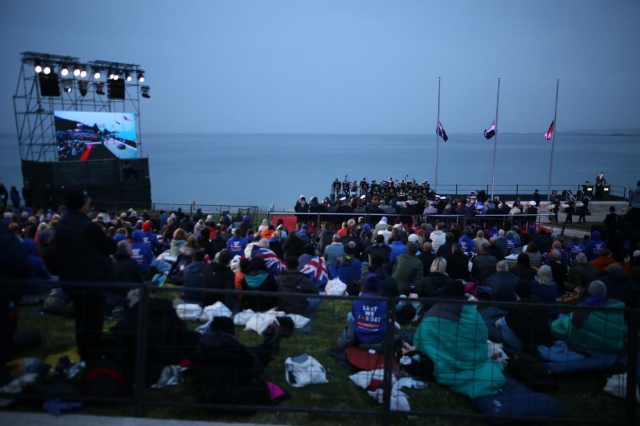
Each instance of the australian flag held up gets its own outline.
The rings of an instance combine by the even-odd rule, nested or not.
[[[495,136],[496,132],[497,132],[496,127],[496,121],[494,121],[490,127],[488,128],[490,129],[485,130],[484,133],[485,138],[488,140]]]
[[[436,131],[437,135],[438,135],[442,138],[444,142],[447,142],[448,138],[448,137],[441,123],[439,121],[437,127]]]

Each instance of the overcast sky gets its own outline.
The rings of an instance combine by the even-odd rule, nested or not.
[[[438,76],[442,77],[441,121],[449,133],[482,131],[495,116],[497,78],[501,76],[500,125],[501,132],[544,132],[553,118],[556,79],[560,79],[558,130],[640,127],[640,2],[630,0],[432,1],[321,0],[131,1],[77,1],[23,0],[0,2],[0,51],[3,65],[0,70],[0,132],[16,133],[12,100],[20,67],[20,52],[31,51],[80,57],[82,61],[101,60],[140,64],[145,70],[152,97],[142,103],[143,132],[155,133],[434,133],[436,118]]]

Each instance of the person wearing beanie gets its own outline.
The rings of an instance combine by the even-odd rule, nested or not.
[[[102,228],[88,217],[91,200],[87,192],[80,190],[67,190],[65,199],[68,212],[58,221],[54,242],[58,258],[58,272],[61,281],[103,282],[112,280],[114,276],[113,265],[110,255],[114,254],[117,247],[116,242],[105,234]],[[73,301],[76,330],[76,341],[80,357],[85,361],[101,358],[102,352],[101,347],[103,324],[104,290],[99,288],[63,287]]]
[[[626,329],[623,311],[607,311],[595,309],[576,309],[570,315],[558,319],[551,324],[552,330],[556,335],[568,338],[570,344],[579,349],[588,353],[596,352],[618,353],[623,349]],[[607,288],[604,282],[595,279],[589,285],[586,292],[586,297],[580,305],[592,307],[624,308],[625,304],[619,300],[607,298]]]
[[[367,348],[371,347],[378,348],[383,342],[387,325],[387,302],[383,298],[379,301],[375,300],[364,300],[358,299],[353,302],[351,311],[352,321],[349,325],[353,333],[353,341],[350,343]],[[380,298],[381,278],[378,274],[369,274],[364,280],[362,290],[359,296],[373,298]]]
[[[146,244],[150,246],[152,252],[156,252],[162,250],[162,244],[158,240],[156,235],[153,231],[152,221],[148,220],[143,223],[141,228],[143,241]]]
[[[334,278],[337,277],[344,283],[348,285],[351,281],[360,281],[362,274],[362,264],[360,260],[356,258],[354,254],[356,246],[355,241],[351,241],[344,246],[344,255],[338,259],[335,267],[329,267],[330,276]]]

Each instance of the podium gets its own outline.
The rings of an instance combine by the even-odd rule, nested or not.
[[[593,197],[594,187],[593,185],[589,184],[584,184],[586,185],[582,185],[583,189],[583,191],[589,198]]]
[[[604,186],[603,184],[602,199],[603,200],[609,200],[610,198],[610,186],[609,184],[605,184]]]

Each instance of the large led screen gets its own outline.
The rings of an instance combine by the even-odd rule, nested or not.
[[[135,117],[133,113],[111,112],[54,111],[55,126],[58,154],[58,160],[63,161],[81,161],[120,158],[126,159],[138,157],[138,146],[136,132]]]

